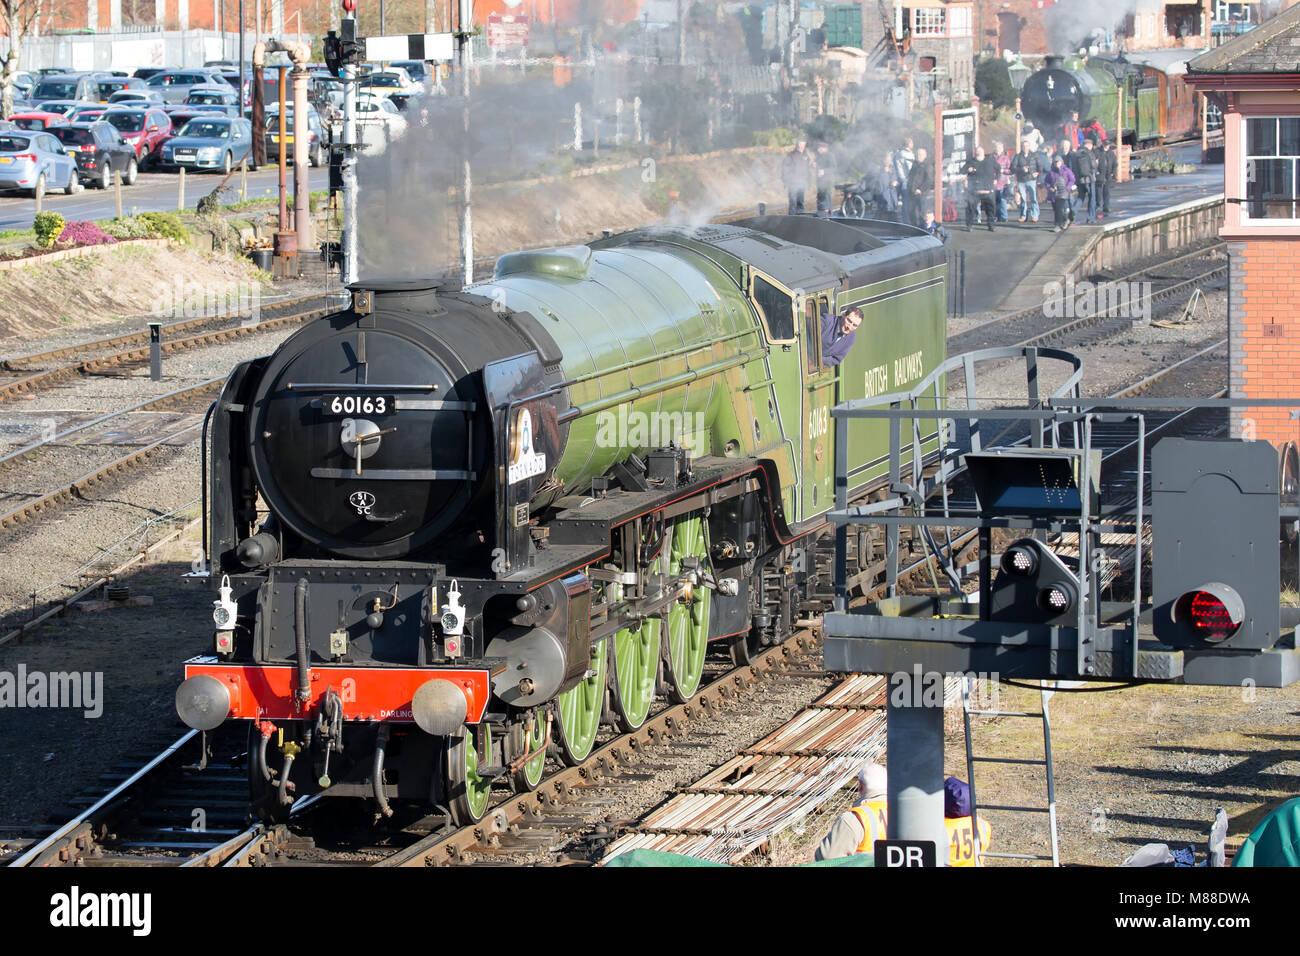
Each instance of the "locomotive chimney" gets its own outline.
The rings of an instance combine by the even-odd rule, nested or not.
[[[1063,69],[1064,57],[1060,55],[1048,55],[1045,59],[1045,69]]]

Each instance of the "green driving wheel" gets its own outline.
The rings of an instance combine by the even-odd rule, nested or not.
[[[697,585],[689,599],[680,599],[671,606],[668,615],[668,635],[669,653],[665,670],[665,679],[671,699],[680,703],[691,699],[697,691],[702,677],[709,636],[711,589]],[[704,519],[699,516],[677,521],[674,526],[668,556],[669,560],[668,573],[674,578],[682,572],[685,559],[697,557],[701,574],[709,573],[707,529]]]
[[[546,741],[550,711],[534,713],[511,724],[507,741],[508,745],[507,762],[512,765],[519,759],[540,749],[536,756],[527,761],[511,774],[511,780],[517,792],[534,791],[540,783],[544,772],[547,751],[543,745]]]
[[[654,699],[659,666],[661,622],[658,618],[646,618],[634,625],[619,630],[614,636],[611,652],[613,657],[612,666],[614,679],[611,683],[611,700],[617,726],[624,732],[634,731],[644,724]],[[621,599],[621,593],[615,599]]]
[[[557,697],[557,723],[555,729],[555,739],[560,757],[568,765],[577,765],[586,759],[593,749],[603,712],[606,686],[606,640],[592,642],[587,677],[575,686]]]
[[[488,763],[488,756],[491,752],[491,729],[489,725],[485,733],[486,752],[481,756],[476,750],[474,736],[469,728],[462,728],[459,735],[448,738],[447,756],[448,764],[447,768],[453,820],[457,825],[465,825],[480,820],[486,812],[491,785],[491,780],[480,776],[479,769]]]

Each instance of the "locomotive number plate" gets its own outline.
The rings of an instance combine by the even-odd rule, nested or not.
[[[371,414],[382,415],[396,412],[395,397],[391,395],[357,395],[326,395],[319,400],[321,408],[326,415],[348,415]]]

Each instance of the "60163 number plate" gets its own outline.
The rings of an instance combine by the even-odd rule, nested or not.
[[[325,414],[345,416],[360,415],[382,415],[394,413],[396,409],[394,396],[369,394],[361,395],[325,395],[320,400],[320,406]]]

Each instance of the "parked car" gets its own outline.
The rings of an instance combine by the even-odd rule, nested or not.
[[[66,125],[68,121],[64,115],[57,113],[37,110],[14,114],[10,116],[10,121],[22,130],[39,131]]]
[[[24,98],[29,96],[30,92],[35,85],[36,79],[31,73],[24,71],[19,71],[14,76],[14,81],[15,97]]]
[[[138,163],[134,147],[124,142],[117,130],[106,121],[61,126],[52,132],[75,158],[81,179],[107,190],[112,184],[114,172],[121,172],[123,184],[133,185],[137,179]]]
[[[356,114],[357,122],[371,125],[380,124],[388,127],[391,135],[405,130],[407,123],[391,100],[385,96],[359,95],[357,99]]]
[[[94,105],[90,106],[80,106],[73,109],[64,115],[68,123],[81,123],[90,122],[100,118],[108,109],[108,105]]]
[[[155,90],[143,89],[124,90],[113,93],[108,100],[108,105],[122,105],[135,106],[156,105],[161,107],[165,101],[161,93]]]
[[[130,108],[114,107],[105,112],[103,120],[116,128],[124,141],[135,149],[140,169],[147,169],[160,164],[162,146],[172,135],[172,121],[161,108]]]
[[[220,70],[200,69],[198,70],[168,70],[151,77],[146,81],[148,88],[160,92],[167,103],[183,103],[192,89],[196,86],[222,82]]]
[[[328,137],[321,117],[317,110],[309,106],[307,111],[309,136],[308,155],[310,167],[318,167],[324,165],[328,159]],[[279,111],[278,103],[267,108],[265,123],[265,141],[268,160],[275,156],[275,161],[278,165],[279,139]],[[286,154],[289,162],[293,162],[295,135],[295,111],[290,109],[286,111]]]
[[[102,70],[76,73],[62,73],[42,77],[33,88],[29,98],[35,102],[43,102],[52,100],[98,102],[101,98],[98,92],[98,83],[112,78]]]
[[[159,67],[145,67],[134,70],[133,76],[146,81],[152,77],[160,73],[165,72],[165,68]]]
[[[228,116],[240,116],[240,110],[237,91],[224,83],[197,86],[193,87],[183,103],[187,106],[200,106],[209,107],[219,111]]]
[[[97,98],[99,102],[104,103],[110,102],[113,95],[122,91],[145,90],[145,81],[137,78],[122,76],[113,76],[99,80],[97,86],[98,94]]]
[[[393,69],[384,71],[372,73],[363,79],[359,88],[361,92],[369,92],[373,94],[382,95],[393,93],[416,94],[422,91],[421,85],[413,81],[404,69]]]
[[[58,139],[46,132],[0,132],[0,189],[28,189],[34,197],[49,189],[62,188],[70,195],[81,190],[75,159],[68,154]]]
[[[94,107],[99,105],[92,102],[76,100],[47,100],[34,105],[30,111],[57,113],[64,116],[79,108]]]
[[[427,87],[432,78],[432,74],[429,64],[423,61],[396,61],[390,64],[394,68],[404,69],[410,79],[423,87]]]
[[[242,118],[209,115],[205,112],[194,117],[173,137],[163,144],[162,161],[164,165],[214,169],[227,173],[239,162],[251,153],[252,145],[252,122]]]

